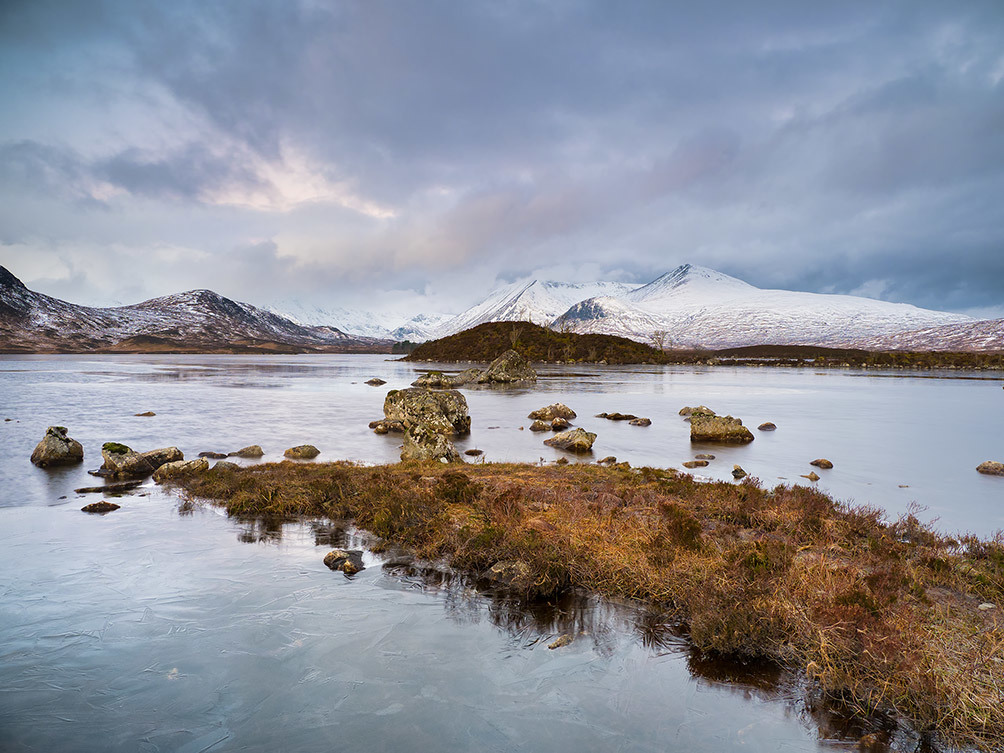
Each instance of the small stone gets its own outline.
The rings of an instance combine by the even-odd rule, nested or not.
[[[288,449],[284,453],[284,457],[292,459],[312,459],[317,457],[321,452],[313,445],[306,444],[293,447]]]
[[[1004,476],[1004,463],[993,461],[985,461],[975,468],[981,474],[989,475]]]
[[[548,649],[553,650],[566,646],[572,643],[574,639],[572,635],[568,634],[563,634],[548,645]]]
[[[479,449],[469,449],[464,451],[464,454],[468,456],[478,456],[482,455],[484,451]]]
[[[717,457],[712,454],[703,453],[701,454],[696,454],[695,457],[696,459],[705,460],[713,460]]]
[[[988,611],[996,609],[996,605],[988,602],[984,602],[978,606],[978,610],[983,611]]]
[[[712,416],[716,415],[714,411],[706,406],[702,405],[695,407],[686,406],[679,411],[679,416],[690,416],[696,413],[699,414],[711,415]]]
[[[688,468],[706,467],[710,463],[706,460],[693,460],[691,461],[686,461],[681,464],[685,467]]]
[[[818,467],[822,469],[833,469],[833,463],[827,459],[823,458],[819,458],[810,462],[810,465]]]
[[[775,431],[777,427],[774,423],[770,422],[766,422],[761,424],[757,428],[761,431]]]
[[[530,431],[537,432],[549,431],[552,426],[543,420],[535,420],[530,426]]]
[[[106,501],[102,501],[100,502],[88,504],[81,508],[82,512],[104,514],[115,510],[120,509],[120,505]]]
[[[734,465],[732,472],[733,477],[736,479],[740,479],[745,477],[749,474],[739,465]]]
[[[372,386],[381,386],[387,383],[386,381],[376,377],[366,380],[365,384]]]
[[[629,421],[629,425],[642,427],[646,427],[651,425],[652,421],[648,418],[636,418]]]
[[[569,429],[569,423],[566,419],[559,416],[552,419],[550,427],[552,431],[563,431]]]
[[[805,478],[813,482],[819,481],[820,476],[813,471],[808,474],[802,474],[801,477]]]
[[[897,486],[900,488],[909,488],[909,485],[901,484]]]
[[[206,451],[198,453],[198,457],[202,458],[215,459],[223,459],[227,457],[227,453],[222,453],[211,451]]]
[[[156,413],[152,411],[147,411],[143,412],[134,414],[134,416],[139,417],[151,417],[156,416]]]

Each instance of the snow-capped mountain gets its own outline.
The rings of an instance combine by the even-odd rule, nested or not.
[[[422,313],[411,317],[393,312],[377,313],[339,307],[320,306],[293,299],[287,299],[267,305],[267,310],[305,326],[330,326],[349,334],[380,339],[422,341],[430,339],[430,334],[455,315],[442,313]]]
[[[20,280],[0,266],[0,351],[49,351],[70,352],[166,350],[274,350],[279,349],[345,351],[386,351],[390,342],[352,336],[331,327],[307,327],[265,310],[229,299],[209,290],[195,290],[153,299],[134,305],[104,308],[77,305],[29,290]]]
[[[431,333],[433,337],[441,337],[465,330],[486,322],[501,321],[528,321],[546,326],[579,301],[600,296],[622,296],[639,287],[639,285],[613,282],[572,283],[533,280],[528,282],[513,283],[495,290],[483,301],[445,322]]]
[[[683,265],[652,282],[614,299],[598,298],[579,302],[555,320],[553,326],[581,333],[614,334],[649,343],[655,331],[667,332],[666,342],[674,346],[711,349],[763,344],[798,344],[855,347],[870,339],[916,329],[972,323],[972,319],[963,315],[927,310],[907,304],[892,303],[859,297],[761,289],[713,270],[690,265]]]

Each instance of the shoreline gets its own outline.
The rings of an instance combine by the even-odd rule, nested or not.
[[[236,517],[286,519],[320,518],[352,520],[355,525],[426,560],[445,559],[458,571],[489,578],[523,598],[546,598],[575,587],[603,596],[641,601],[671,611],[686,622],[695,647],[703,651],[777,661],[808,676],[828,696],[850,704],[859,714],[890,713],[919,729],[937,731],[947,742],[989,748],[1004,735],[1004,710],[998,702],[1004,672],[1004,542],[999,535],[987,540],[939,535],[910,515],[885,524],[878,508],[844,505],[817,491],[799,486],[764,489],[755,483],[700,482],[671,470],[483,463],[459,468],[437,464],[355,465],[282,462],[200,473],[171,480],[190,500],[205,499]]]

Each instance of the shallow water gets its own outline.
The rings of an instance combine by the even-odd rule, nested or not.
[[[177,499],[150,485],[117,499],[123,509],[100,517],[78,512],[98,495],[75,496],[72,488],[100,483],[84,471],[99,464],[99,443],[115,439],[143,450],[175,443],[188,455],[261,443],[272,460],[286,447],[308,441],[322,449],[321,460],[396,461],[399,437],[373,435],[365,423],[380,416],[385,391],[410,383],[417,369],[374,356],[274,357],[0,357],[0,425],[0,750],[186,751],[336,749],[465,751],[469,750],[794,751],[853,749],[860,732],[805,708],[800,681],[775,669],[715,662],[696,656],[676,627],[636,608],[577,598],[531,613],[477,592],[460,580],[381,566],[380,557],[366,552],[367,569],[352,578],[328,571],[320,560],[333,545],[364,543],[354,531],[303,523],[272,527],[229,520],[211,507],[180,514]],[[532,409],[560,399],[579,412],[578,424],[599,432],[594,458],[612,454],[635,464],[674,465],[707,448],[691,448],[679,406],[700,403],[741,416],[750,426],[772,419],[780,429],[743,448],[718,448],[709,474],[727,478],[735,461],[765,480],[811,471],[806,461],[824,454],[837,465],[819,484],[837,494],[901,511],[916,498],[951,527],[986,531],[1001,526],[1002,479],[980,477],[973,469],[978,461],[1003,454],[993,432],[1000,419],[1001,380],[885,378],[849,372],[627,368],[548,369],[535,389],[465,390],[475,425],[462,447],[482,447],[490,460],[551,460],[562,454],[542,445],[543,436],[520,430]],[[27,462],[32,448],[49,424],[64,424],[85,447],[84,467],[43,472]],[[654,419],[646,429],[592,418],[599,411],[633,412]],[[548,651],[547,643],[566,632],[577,636],[570,646]],[[384,388],[361,384],[372,375],[389,380]],[[915,742],[904,732],[897,748],[912,748]],[[132,416],[153,409],[153,419]]]

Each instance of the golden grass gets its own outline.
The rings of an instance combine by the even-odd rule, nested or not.
[[[951,743],[990,748],[1004,738],[1004,624],[999,609],[980,611],[980,602],[1004,604],[1004,540],[954,539],[935,533],[910,514],[890,525],[875,508],[846,506],[815,490],[799,486],[762,489],[753,478],[740,484],[695,482],[691,476],[657,469],[572,465],[563,467],[480,463],[459,469],[436,464],[362,467],[346,463],[310,464],[279,463],[207,473],[178,480],[190,497],[211,499],[236,516],[352,518],[359,525],[426,558],[448,557],[455,567],[477,573],[502,560],[520,560],[530,566],[535,581],[524,595],[531,597],[575,585],[604,595],[642,599],[673,610],[688,622],[692,642],[701,650],[773,659],[805,671],[824,693],[862,714],[893,713],[920,729],[936,731]]]

